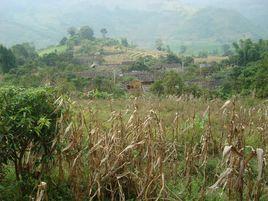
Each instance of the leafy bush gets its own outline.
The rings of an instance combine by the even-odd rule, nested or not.
[[[163,85],[163,81],[161,80],[156,81],[153,85],[152,85],[150,89],[153,93],[159,95],[157,96],[163,95],[165,90]]]
[[[259,98],[267,98],[268,96],[268,57],[257,62],[251,63],[246,66],[237,66],[232,69],[230,73],[226,77],[222,85],[221,92],[224,96],[229,96],[233,94],[240,94],[245,96],[250,95],[254,95]]]
[[[189,85],[184,89],[185,93],[193,95],[195,97],[201,97],[203,95],[203,91],[198,85],[192,84],[190,85]]]
[[[11,69],[16,67],[16,59],[14,55],[10,49],[8,49],[5,47],[1,45],[0,46],[0,70],[4,73],[8,73]]]
[[[135,63],[131,65],[131,67],[127,70],[132,71],[148,71],[149,69],[149,67],[146,63],[145,59],[144,58],[140,58],[136,61],[135,62]]]
[[[128,71],[150,71],[151,69],[158,61],[157,59],[151,56],[145,56],[143,57],[139,57],[128,69]]]
[[[14,165],[16,176],[16,180],[22,182],[21,189],[21,193],[26,193],[32,190],[32,186],[27,188],[34,180],[40,178],[41,174],[47,172],[49,169],[49,163],[56,148],[56,141],[58,134],[58,120],[62,113],[62,110],[55,104],[56,96],[55,91],[49,88],[43,88],[29,89],[10,87],[0,88],[0,143],[1,165],[12,162]]]
[[[16,59],[17,64],[19,65],[23,65],[27,62],[28,62],[32,61],[38,57],[38,55],[36,51],[34,46],[32,44],[26,43],[22,43],[24,44],[18,44],[13,46],[11,49]]]
[[[88,98],[93,99],[107,99],[112,97],[112,94],[110,94],[106,92],[100,91],[97,89],[95,90],[93,90],[88,93]]]
[[[181,63],[182,61],[177,55],[171,52],[172,53],[170,53],[165,57],[164,62],[170,64],[177,63]]]
[[[166,73],[163,79],[155,82],[151,87],[151,91],[156,94],[159,95],[163,94],[168,95],[180,95],[183,93],[184,87],[184,83],[181,77],[178,73],[172,71],[167,73]]]
[[[195,64],[194,63],[194,58],[190,56],[187,56],[183,58],[184,65],[187,66]]]

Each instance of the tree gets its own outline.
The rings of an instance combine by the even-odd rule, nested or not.
[[[171,52],[169,53],[168,53],[165,59],[165,63],[172,64],[177,63],[181,63],[182,61],[177,55]]]
[[[161,39],[157,39],[155,43],[156,49],[160,51],[164,51],[164,45],[162,40]]]
[[[8,73],[11,69],[16,67],[16,59],[14,55],[10,49],[8,49],[5,47],[1,45],[0,46],[0,67],[3,73]]]
[[[131,65],[131,67],[127,70],[132,71],[148,71],[149,69],[149,65],[147,64],[151,62],[147,60],[149,59],[146,57],[142,58],[144,57],[139,58],[139,59],[135,61],[135,63]]]
[[[70,27],[67,31],[70,36],[73,37],[75,35],[77,31],[75,27]]]
[[[170,46],[168,44],[166,47],[166,51],[169,53],[171,53],[172,52]]]
[[[166,94],[177,95],[181,95],[183,92],[184,87],[184,83],[183,83],[182,79],[178,73],[172,71],[167,73],[166,74],[163,80],[165,91]]]
[[[24,43],[22,44],[18,44],[13,46],[11,49],[16,59],[18,65],[24,65],[24,64],[33,60],[38,57],[38,55],[35,48],[33,44],[28,43]]]
[[[223,56],[230,56],[231,54],[231,49],[230,51],[231,46],[229,44],[225,44],[222,46]]]
[[[187,66],[193,64],[194,64],[194,58],[190,56],[187,56],[183,58],[184,65]]]
[[[63,37],[60,42],[59,44],[62,45],[66,45],[68,40],[67,37]]]
[[[46,54],[42,57],[41,61],[44,62],[45,65],[50,66],[56,66],[59,61],[59,58],[57,53],[53,52],[52,53]]]
[[[182,79],[178,73],[171,71],[164,75],[164,78],[161,80],[156,81],[152,86],[151,89],[152,92],[158,95],[164,94],[169,95],[180,95],[183,93],[184,89],[184,84]]]
[[[80,52],[86,54],[92,54],[96,53],[96,49],[97,49],[96,45],[92,44],[95,42],[91,41],[84,41],[81,45]]]
[[[193,95],[195,97],[201,97],[202,95],[202,91],[203,91],[199,86],[195,84],[192,84],[190,85],[186,87],[185,86],[184,92],[188,94]]]
[[[183,46],[180,46],[180,54],[184,54],[187,50],[187,47],[185,45],[181,45]]]
[[[79,35],[82,40],[84,39],[93,40],[94,38],[94,33],[93,29],[88,26],[84,26],[82,27],[81,27],[79,31]]]
[[[254,77],[254,88],[256,89],[256,93],[257,97],[262,98],[267,98],[268,96],[268,56],[267,56],[260,62],[260,66],[258,67],[258,71],[256,73]]]
[[[15,172],[17,181],[21,182],[21,192],[23,195],[32,191],[33,186],[30,186],[32,179],[39,179],[34,177],[37,169],[41,170],[41,174],[45,174],[49,169],[49,163],[52,159],[52,156],[59,145],[57,142],[60,128],[65,122],[58,123],[63,112],[62,107],[57,104],[56,103],[57,96],[54,90],[47,88],[29,89],[10,87],[0,88],[0,143],[1,155],[0,157],[5,164],[9,162],[14,163]]]
[[[262,47],[262,43],[261,42],[257,43],[253,43],[250,39],[245,39],[247,40],[240,40],[239,43],[236,42],[232,44],[235,50],[235,54],[234,59],[237,65],[242,66],[244,66],[251,62],[254,62],[260,60],[263,53],[264,51],[265,53],[265,49],[261,49],[266,47]],[[268,46],[267,44],[266,49]]]
[[[268,41],[261,40],[258,42],[253,42],[249,39],[245,40],[241,40],[237,43],[233,43],[235,50],[235,55],[229,57],[228,63],[236,65],[230,69],[229,73],[225,75],[224,81],[222,85],[222,89],[220,92],[225,96],[230,96],[233,94],[249,95],[253,95],[259,98],[267,98],[268,96]]]
[[[106,28],[102,28],[100,31],[104,39],[105,37],[106,39],[106,35],[108,32]]]
[[[207,58],[208,56],[208,52],[204,51],[200,51],[198,56],[201,58]]]
[[[127,38],[121,38],[121,45],[125,47],[129,47],[129,44]]]
[[[159,96],[163,95],[164,93],[165,87],[164,89],[163,82],[162,80],[159,80],[154,83],[152,85],[150,89],[153,93],[158,95]]]
[[[67,44],[68,48],[72,49],[73,47],[79,45],[81,43],[81,39],[79,35],[74,35],[74,36],[70,38],[67,42]]]

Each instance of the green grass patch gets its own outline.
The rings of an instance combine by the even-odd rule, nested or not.
[[[54,52],[61,53],[67,50],[67,46],[65,45],[61,45],[63,46],[51,46],[45,49],[43,49],[38,52],[39,56],[43,56],[43,55],[52,53]]]

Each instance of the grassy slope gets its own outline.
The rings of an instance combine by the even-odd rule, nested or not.
[[[136,60],[140,57],[150,56],[158,58],[167,54],[166,52],[163,52],[146,49],[132,48],[127,48],[115,46],[101,46],[99,47],[105,51],[107,55],[103,55],[104,63],[105,64],[120,64],[127,61],[134,61]],[[67,50],[67,46],[50,46],[50,47],[43,49],[39,50],[38,54],[41,56],[54,52],[61,53]],[[215,62],[219,62],[225,59],[226,59],[226,57],[216,56],[209,56],[206,58],[195,58],[195,62],[197,63],[201,63],[208,62],[208,63]],[[78,45],[76,48],[75,46],[76,52],[79,52],[80,48]],[[87,57],[87,55],[85,54],[81,54],[80,52],[80,57]]]
[[[47,48],[43,49],[42,49],[38,52],[39,56],[43,56],[43,55],[55,52],[59,53],[63,53],[62,52],[66,51],[67,47],[68,46],[63,45],[61,46],[51,46]]]

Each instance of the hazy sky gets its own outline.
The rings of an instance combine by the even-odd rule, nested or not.
[[[220,4],[229,4],[234,3],[232,4],[243,3],[254,3],[254,4],[258,3],[263,4],[263,3],[267,3],[268,0],[96,0],[89,0],[87,1],[97,2],[102,4],[119,5],[134,6],[138,6],[145,7],[152,4],[174,3],[181,3],[195,5],[199,6],[200,5],[205,5],[203,6],[210,5],[216,5],[220,6]]]
[[[145,9],[149,7],[150,5],[155,4],[163,4],[169,2],[179,2],[179,0],[100,0],[96,1],[91,1],[100,4],[102,4],[111,6],[128,7],[139,8],[143,8]]]
[[[170,7],[174,6],[174,7],[182,5],[185,6],[189,5],[199,7],[211,6],[220,7],[232,7],[236,8],[243,7],[254,4],[254,6],[264,6],[268,7],[268,0],[0,0],[0,4],[4,5],[6,4],[14,6],[19,6],[17,5],[24,4],[25,6],[38,5],[48,5],[52,6],[57,4],[58,5],[67,5],[78,4],[81,2],[85,2],[89,3],[94,4],[104,5],[108,7],[117,7],[139,9],[159,8],[166,7],[168,4]]]
[[[196,7],[204,7],[208,6],[219,7],[223,7],[234,8],[240,10],[240,8],[244,8],[248,6],[253,5],[258,7],[265,6],[263,7],[268,7],[268,0],[70,0],[73,1],[85,1],[99,4],[111,7],[124,7],[138,9],[162,8],[165,7],[180,7],[181,5],[185,6],[190,5]]]

